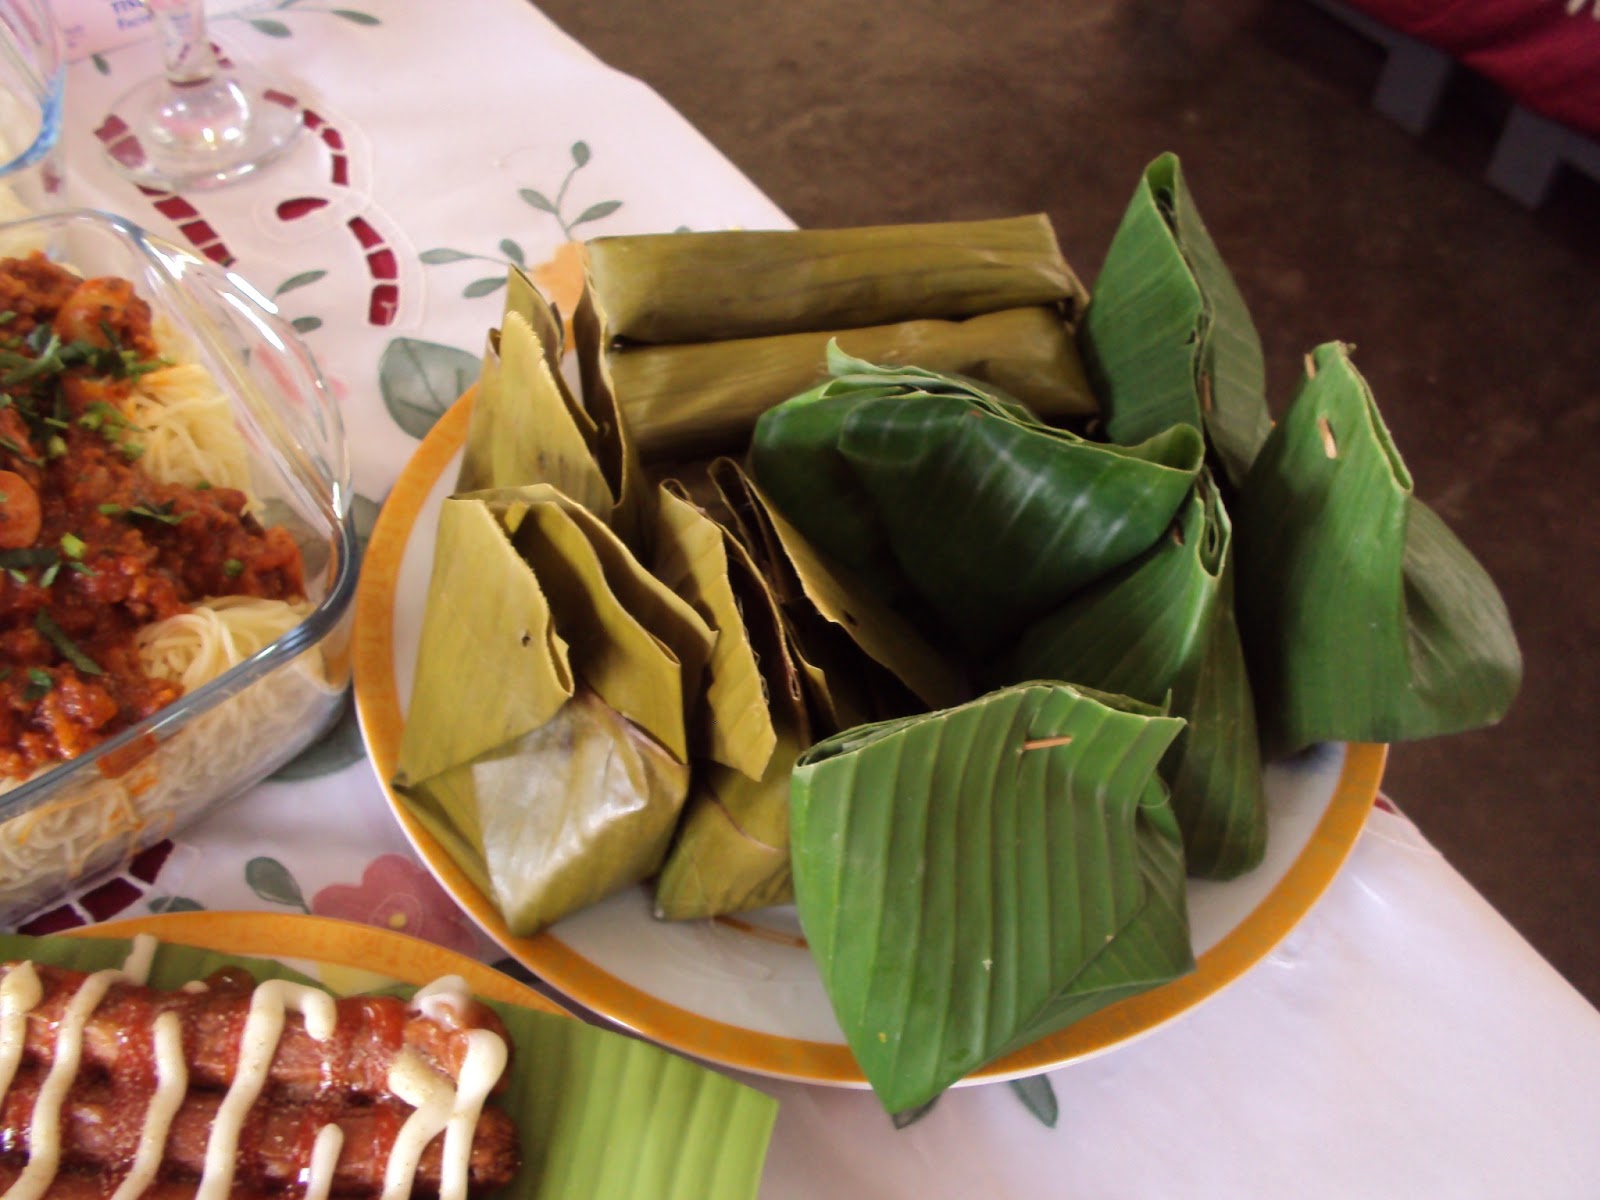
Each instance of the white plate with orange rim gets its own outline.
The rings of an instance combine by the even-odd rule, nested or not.
[[[476,887],[388,786],[395,770],[429,582],[438,510],[453,488],[470,410],[470,393],[440,418],[409,462],[386,501],[367,546],[356,603],[354,663],[356,705],[372,765],[407,838],[444,887],[506,952],[571,1000],[665,1046],[725,1066],[811,1083],[867,1087],[840,1030],[791,908],[677,924],[653,919],[649,891],[635,886],[528,939],[511,935],[493,902]],[[1326,746],[1268,770],[1270,840],[1264,863],[1241,879],[1224,882],[1190,881],[1190,917],[1198,969],[1182,978],[1109,1007],[986,1067],[963,1082],[997,1081],[1031,1075],[1120,1046],[1182,1014],[1236,979],[1291,931],[1331,882],[1360,833],[1382,778],[1386,746]]]

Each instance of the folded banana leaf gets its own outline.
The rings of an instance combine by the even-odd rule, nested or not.
[[[615,338],[638,342],[687,343],[757,337],[779,333],[850,328],[925,318],[952,319],[1023,306],[1058,304],[1074,310],[1087,298],[1084,289],[1062,257],[1048,217],[1038,214],[1004,219],[819,230],[725,231],[597,238],[587,243],[589,278]]]
[[[786,711],[778,744],[763,776],[756,780],[715,762],[699,768],[674,841],[655,883],[655,916],[665,920],[694,920],[788,903],[793,899],[790,851],[789,783],[795,759],[811,738],[802,710]]]
[[[1072,338],[1055,309],[1042,307],[1008,309],[957,320],[923,319],[844,330],[803,331],[750,339],[619,348],[604,355],[607,380],[644,459],[706,455],[742,449],[753,422],[766,410],[825,379],[827,344],[837,338],[850,353],[876,362],[915,363],[935,370],[971,375],[1015,395],[1048,418],[1094,413],[1095,402]]]
[[[455,491],[466,492],[539,483],[551,484],[609,524],[616,499],[595,455],[596,429],[586,413],[573,402],[558,374],[552,372],[542,340],[522,313],[507,310],[500,330],[489,337],[468,427]]]
[[[401,749],[395,787],[501,909],[513,933],[523,935],[654,873],[663,859],[689,788],[686,697],[694,694],[712,646],[712,634],[692,608],[643,569],[600,518],[546,484],[453,496],[443,504],[418,656],[417,681]]]
[[[596,459],[617,501],[611,523],[625,542],[644,551],[654,522],[653,510],[654,488],[645,477],[637,441],[619,405],[603,349],[610,340],[604,322],[585,291],[572,318],[574,350],[579,372],[584,409],[596,430],[589,439]]]
[[[971,1072],[1112,1002],[1192,970],[1180,835],[1155,770],[1182,723],[1135,701],[1051,682],[1029,682],[995,692],[957,708],[848,731],[811,747],[795,766],[791,807],[794,881],[800,921],[849,1046],[884,1107],[892,1113],[915,1108]]]
[[[616,710],[646,731],[682,762],[688,762],[688,713],[716,637],[692,606],[649,571],[613,531],[587,510],[547,484],[453,496],[446,504],[480,503],[497,514],[549,600],[556,627],[567,643],[573,672]]]
[[[833,380],[762,415],[752,440],[751,463],[756,482],[781,514],[831,560],[868,577],[900,611],[929,610],[971,653],[987,654],[1015,639],[1018,630],[1061,605],[1073,592],[1144,551],[1163,533],[1193,484],[1202,462],[1203,444],[1197,429],[1180,424],[1133,448],[1097,443],[1041,423],[1008,397],[971,381],[923,370],[873,366],[831,347],[829,359]],[[891,568],[900,585],[884,584]]]
[[[576,690],[566,643],[559,633],[545,592],[515,549],[497,515],[487,505],[446,501],[441,510],[435,538],[435,556],[418,650],[412,700],[399,751],[396,783],[402,790],[518,738],[548,721]]]
[[[1521,657],[1504,602],[1489,575],[1435,513],[1414,497],[1412,480],[1346,345],[1331,343],[1316,348],[1291,406],[1263,447],[1245,483],[1237,523],[1239,619],[1258,700],[1264,743],[1272,753],[1289,753],[1324,740],[1399,741],[1460,731],[1495,722],[1506,712],[1521,682]]]
[[[1232,877],[1258,864],[1266,845],[1266,808],[1254,707],[1232,605],[1231,525],[1216,489],[1205,472],[1167,534],[1136,560],[1074,596],[1066,605],[1030,628],[1010,655],[1003,680],[1057,678],[1171,708],[1186,723],[1159,768],[1183,833],[1188,872],[1202,877]]]
[[[557,920],[652,876],[663,862],[688,794],[691,769],[586,687],[581,688],[550,720],[528,733],[402,792],[431,831],[443,825],[450,831],[443,844],[501,912],[512,935],[529,937]]]
[[[720,459],[711,467],[714,478],[742,536],[756,544],[770,584],[785,611],[794,640],[810,652],[805,657],[822,665],[826,674],[871,686],[882,674],[895,681],[893,698],[886,697],[896,713],[915,707],[942,707],[959,702],[971,693],[964,674],[943,653],[848,574],[816,554],[805,538],[782,516],[733,459]],[[867,709],[828,728],[842,728],[886,715]],[[881,672],[867,669],[874,663]]]
[[[657,506],[654,573],[670,590],[687,600],[715,634],[702,695],[704,704],[690,731],[695,760],[716,762],[757,780],[766,772],[777,738],[767,697],[768,691],[746,616],[750,605],[735,591],[728,533],[670,482],[663,483]],[[775,607],[768,598],[768,621],[776,621]]]
[[[1270,426],[1261,343],[1241,294],[1204,225],[1174,155],[1165,153],[1148,166],[1109,248],[1077,338],[1104,413],[1107,433],[1115,442],[1139,442],[1181,422],[1203,428],[1229,483],[1239,486]]]

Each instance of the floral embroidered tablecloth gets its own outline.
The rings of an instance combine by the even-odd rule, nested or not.
[[[1559,978],[1396,813],[1376,810],[1341,877],[1288,941],[1229,990],[1135,1044],[1026,1082],[958,1089],[910,1127],[896,1130],[869,1094],[749,1078],[782,1103],[762,1197],[1490,1196],[1594,1197],[1600,1164],[1600,1015]],[[364,535],[419,439],[472,379],[488,328],[498,321],[507,264],[525,265],[568,311],[578,278],[572,240],[607,233],[790,225],[785,216],[651,89],[606,67],[522,1],[215,0],[211,34],[225,54],[268,71],[306,107],[307,134],[286,158],[237,187],[182,196],[143,191],[119,179],[101,157],[128,135],[105,115],[113,97],[159,64],[136,7],[125,0],[57,0],[72,41],[66,128],[72,202],[110,209],[199,250],[253,282],[302,333],[337,391],[350,440],[357,524]],[[386,806],[349,713],[327,738],[251,793],[38,919],[36,929],[190,907],[308,912],[397,928],[494,962],[499,953],[418,863]]]

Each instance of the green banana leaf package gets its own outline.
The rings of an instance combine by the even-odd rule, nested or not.
[[[397,788],[524,933],[618,888],[651,880],[659,916],[692,919],[793,900],[849,1045],[888,1110],[916,1108],[971,1071],[1106,1004],[1190,970],[1184,876],[1231,877],[1259,863],[1266,841],[1263,758],[1319,740],[1420,736],[1496,718],[1516,688],[1515,643],[1492,583],[1420,502],[1346,354],[1326,348],[1282,425],[1270,428],[1259,338],[1173,157],[1162,156],[1143,175],[1089,300],[1041,218],[898,229],[609,238],[589,243],[588,283],[574,323],[582,396],[560,381],[555,323],[531,288],[513,287],[503,327],[491,339],[458,494],[446,503]],[[1107,441],[1064,427],[1101,405]],[[1352,657],[1353,620],[1388,631]],[[1337,543],[1383,546],[1358,564]],[[1345,624],[1343,576],[1361,578]],[[593,765],[608,756],[627,765],[615,780]]]
[[[672,836],[689,787],[689,714],[715,637],[692,607],[645,569],[607,525],[547,483],[455,495],[443,503],[419,651],[415,692],[401,747],[395,787],[500,908],[512,930],[523,936],[656,872]]]
[[[1264,741],[1273,753],[1288,754],[1318,740],[1395,741],[1437,736],[1494,723],[1506,712],[1521,682],[1522,659],[1504,602],[1489,575],[1441,519],[1413,494],[1413,483],[1347,346],[1329,342],[1307,357],[1307,373],[1283,419],[1268,438],[1245,481],[1239,524],[1239,617],[1260,699]]]
[[[1209,473],[1203,473],[1167,534],[1134,561],[1112,573],[1027,630],[1010,655],[1002,674],[1007,678],[1041,677],[1074,680],[1097,689],[1171,708],[1186,724],[1159,765],[1183,836],[1189,874],[1230,879],[1258,865],[1266,847],[1266,800],[1253,697],[1234,612],[1231,522]]]
[[[1197,429],[1178,425],[1133,448],[1094,442],[1044,422],[994,387],[918,368],[887,368],[856,360],[834,345],[828,350],[832,380],[763,414],[751,442],[751,462],[756,481],[780,512],[826,555],[863,576],[889,605],[932,626],[926,632],[984,656],[1006,645],[1020,626],[1044,616],[1083,586],[1146,550],[1168,526],[1201,467],[1203,446]]]
[[[980,1066],[1121,998],[1181,975],[1192,968],[1180,834],[1155,768],[1183,724],[1151,707],[1055,682],[1029,682],[1002,689],[960,707],[851,730],[820,742],[802,755],[793,779],[794,876],[801,921],[852,1052],[887,1111],[912,1110]]]
[[[1079,344],[1103,412],[1107,435],[1115,442],[1138,442],[1180,423],[1203,429],[1223,479],[1238,486],[1270,428],[1261,342],[1243,298],[1205,226],[1174,154],[1164,154],[1147,166],[1112,241],[1078,334]]]

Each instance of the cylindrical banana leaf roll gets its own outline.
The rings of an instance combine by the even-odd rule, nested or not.
[[[589,278],[616,338],[645,343],[690,343],[875,325],[921,318],[958,318],[1010,308],[1046,304],[1081,307],[1087,293],[1062,256],[1048,217],[1039,214],[1002,219],[821,230],[725,231],[598,238],[587,243]]]
[[[871,327],[684,345],[634,347],[607,354],[611,383],[640,455],[646,459],[739,451],[747,440],[753,423],[763,412],[827,379],[827,345],[835,339],[848,354],[877,363],[912,364],[936,371],[970,376],[1004,390],[1046,419],[1091,414],[1096,407],[1074,340],[1054,309],[1037,306],[1005,310],[961,320],[915,320]]]

